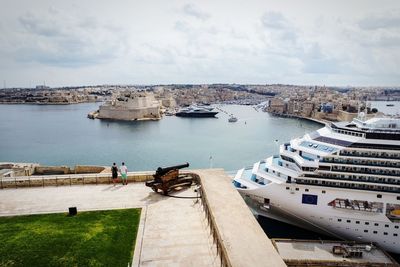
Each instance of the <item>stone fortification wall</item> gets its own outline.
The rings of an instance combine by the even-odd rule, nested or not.
[[[39,166],[35,168],[34,175],[41,175],[58,174],[70,174],[71,172],[70,168],[66,166]]]
[[[39,166],[35,167],[34,175],[43,175],[62,174],[83,174],[90,173],[94,174],[99,173],[105,170],[107,168],[100,166],[90,166],[78,165],[74,167],[76,168],[71,168],[67,166]]]
[[[103,172],[106,168],[107,167],[95,166],[77,165],[76,165],[73,171],[73,173],[77,174],[92,173],[99,173]]]
[[[125,98],[126,101],[116,101],[112,104],[117,107],[123,107],[129,109],[135,109],[153,107],[157,107],[159,106],[159,102],[155,100],[154,96],[152,95],[137,95],[139,96],[134,96],[130,98]]]
[[[19,163],[5,162],[1,162],[0,165],[0,170],[4,170],[5,169],[10,171],[9,175],[6,176],[13,176],[11,177],[17,176],[32,175],[34,172],[36,167],[40,165],[39,164],[33,163]],[[0,173],[0,177],[2,176]]]
[[[108,184],[112,183],[111,177],[111,173],[101,173],[99,174],[82,174],[60,175],[32,176],[11,177],[5,178],[0,178],[0,189],[15,188],[35,187],[54,186],[63,186],[101,184]],[[144,182],[153,179],[154,172],[129,172],[128,175],[128,182]]]
[[[128,92],[105,104],[99,107],[99,112],[96,118],[102,119],[129,120],[153,120],[161,118],[160,109],[160,102],[156,100],[152,93],[130,93]]]
[[[133,109],[127,109],[123,107],[105,106],[101,106],[99,110],[99,114],[96,118],[102,119],[106,119],[127,120],[131,120],[154,119],[160,119],[160,110],[158,106],[156,107],[141,108]]]

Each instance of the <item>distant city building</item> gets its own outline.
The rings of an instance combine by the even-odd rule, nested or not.
[[[50,87],[45,85],[37,85],[36,88],[38,90],[45,90],[50,89]]]

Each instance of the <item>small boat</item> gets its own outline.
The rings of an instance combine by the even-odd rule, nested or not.
[[[230,119],[229,117],[228,122],[237,122],[238,119],[236,117],[232,116],[230,116]]]
[[[167,116],[171,116],[175,115],[175,112],[171,111],[166,111],[165,114]]]

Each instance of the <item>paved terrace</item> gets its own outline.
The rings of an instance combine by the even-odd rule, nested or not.
[[[133,262],[133,266],[222,266],[258,266],[286,266],[238,193],[231,185],[231,181],[222,169],[205,170],[194,171],[200,178],[203,195],[203,200],[166,197],[153,192],[141,182],[131,183],[127,186],[107,184],[89,185],[67,185],[76,183],[63,182],[64,186],[53,186],[10,188],[0,190],[0,216],[60,212],[66,212],[68,207],[76,206],[78,211],[126,208],[143,208]],[[192,188],[175,194],[180,197],[196,196]],[[145,174],[130,173],[128,177],[147,177],[149,173]],[[19,181],[26,186],[28,183]]]

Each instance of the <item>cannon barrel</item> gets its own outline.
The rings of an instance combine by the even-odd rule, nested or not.
[[[172,170],[180,169],[184,168],[189,167],[189,163],[186,163],[184,164],[173,166],[162,168],[163,167],[158,167],[156,171],[156,175],[163,175]]]

